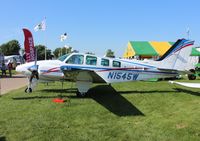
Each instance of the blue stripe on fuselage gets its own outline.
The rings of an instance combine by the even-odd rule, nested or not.
[[[67,65],[69,66],[61,66],[61,70],[63,71],[68,70],[68,71],[77,70],[91,70],[96,71],[94,70],[101,71],[118,71],[116,70],[121,71],[123,70],[118,70],[121,68],[109,68],[95,67],[79,66],[71,66]],[[170,74],[179,74],[176,72],[171,72],[165,71],[167,72],[161,71],[160,71],[154,70],[156,71],[150,70],[141,70],[143,69],[139,70],[138,69],[136,70],[132,69],[134,68],[128,69],[129,68],[124,68],[123,72],[124,71],[128,71],[141,72],[151,73]]]

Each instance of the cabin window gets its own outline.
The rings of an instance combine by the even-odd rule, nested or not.
[[[86,64],[89,65],[96,65],[97,63],[97,57],[91,56],[86,56]]]
[[[64,55],[58,58],[58,60],[62,61],[63,62],[69,55],[70,54],[65,54],[67,55]]]
[[[109,66],[109,60],[107,59],[101,59],[101,65],[104,66]]]
[[[117,61],[113,61],[113,67],[121,67],[121,62]]]
[[[84,56],[82,55],[74,55],[70,57],[66,62],[66,63],[71,64],[83,64]]]

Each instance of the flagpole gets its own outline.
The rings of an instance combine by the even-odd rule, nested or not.
[[[46,45],[45,47],[45,60],[47,60],[46,48]],[[46,44],[46,42],[44,43]]]
[[[62,43],[65,39],[66,41],[67,35],[67,33],[64,33],[64,34],[60,36],[60,40]],[[61,45],[61,57],[62,55],[62,48],[65,48],[65,46]],[[66,52],[65,51],[65,53],[66,53]]]
[[[187,37],[189,41],[189,31],[187,31]]]
[[[189,41],[190,35],[190,30],[188,26],[187,30],[186,34],[187,32],[187,37]]]
[[[43,41],[44,45],[44,59],[46,60],[47,59],[46,50],[46,39],[45,41],[46,38],[45,31],[43,36],[44,42]]]
[[[46,29],[46,17],[45,17],[42,22],[41,22],[34,27],[34,29],[36,32],[40,30],[43,31],[47,30]],[[45,35],[46,37],[45,32],[43,36],[45,37],[43,37],[44,41],[45,50],[44,48],[45,52],[44,55],[45,53],[45,60],[47,59],[47,55],[46,51],[47,53],[46,44],[46,40],[44,39],[46,39]]]
[[[46,33],[44,31],[44,37],[45,49],[45,60],[47,60],[47,50],[46,47],[47,49],[46,40]],[[45,21],[45,31],[46,29],[46,15],[44,19]]]

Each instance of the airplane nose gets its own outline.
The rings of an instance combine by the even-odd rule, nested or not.
[[[20,65],[18,65],[15,70],[17,70],[15,71],[21,73],[22,71],[22,66]]]
[[[26,75],[27,74],[29,74],[29,72],[24,65],[18,65],[15,70],[16,70],[16,72]]]

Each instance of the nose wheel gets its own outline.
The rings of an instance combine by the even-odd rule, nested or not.
[[[82,98],[86,96],[87,94],[87,92],[81,92],[77,91],[76,93],[77,97],[82,97]]]
[[[32,93],[32,88],[28,87],[25,89],[25,93]]]

